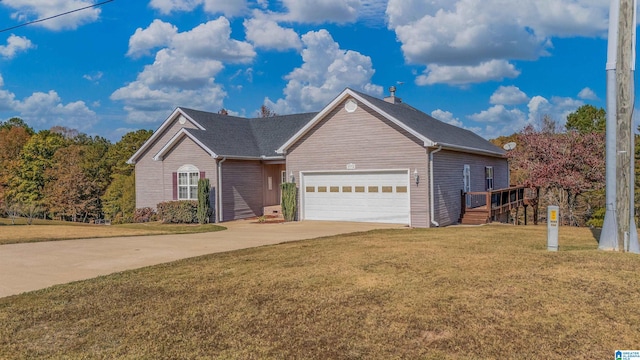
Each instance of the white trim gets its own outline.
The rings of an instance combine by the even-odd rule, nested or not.
[[[295,134],[283,145],[276,151],[277,153],[284,154],[288,148],[301,138],[344,100],[349,97],[353,97],[361,103],[366,105],[387,119],[419,139],[424,142],[424,146],[433,146],[434,142],[406,125],[402,122],[383,111],[369,102],[351,89],[347,88],[330,103],[326,106],[312,119],[301,129]]]
[[[299,201],[300,199],[299,218],[300,221],[305,220],[304,208],[305,194],[304,196],[305,186],[305,175],[324,174],[330,175],[333,174],[339,175],[346,174],[371,173],[399,173],[406,172],[407,178],[407,189],[408,203],[407,212],[409,221],[408,226],[412,228],[412,216],[411,205],[412,201],[411,192],[412,185],[411,176],[411,170],[407,168],[397,168],[395,169],[371,169],[349,170],[322,170],[300,171],[299,170],[298,177],[300,183],[299,188]]]
[[[205,128],[186,114],[182,109],[178,107],[171,114],[152,135],[127,161],[128,164],[135,164],[139,156],[145,151],[163,134],[164,130],[168,127],[180,116],[182,116],[194,125],[201,130],[206,130]]]
[[[439,222],[435,220],[435,200],[434,193],[435,195],[434,178],[434,154],[442,150],[442,146],[441,146],[434,150],[429,153],[429,181],[430,191],[429,198],[430,204],[429,208],[430,214],[430,223],[438,227],[440,226]]]
[[[217,159],[218,155],[201,142],[186,129],[183,128],[175,134],[160,150],[153,158],[154,161],[159,161],[163,160],[165,154],[172,148],[173,148],[174,144],[186,136],[193,141],[212,157]]]
[[[186,164],[177,169],[177,175],[176,183],[177,191],[177,200],[197,200],[197,188],[198,184],[191,184],[192,177],[195,173],[197,179],[199,180],[200,176],[200,170],[195,166],[191,164]],[[186,187],[187,191],[187,197],[180,197],[180,187]],[[187,184],[180,184],[180,174],[186,174]],[[196,190],[196,195],[193,199],[191,196],[191,189],[195,186]]]

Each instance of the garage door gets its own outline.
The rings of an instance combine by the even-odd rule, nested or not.
[[[409,214],[410,210],[409,195],[409,176],[408,171],[365,172],[317,173],[302,173],[302,195],[303,219],[310,220],[326,220],[410,224]]]

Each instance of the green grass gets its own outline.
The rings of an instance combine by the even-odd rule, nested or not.
[[[193,359],[197,358],[238,359],[610,359],[615,349],[640,348],[640,256],[598,251],[595,237],[588,229],[561,227],[559,252],[546,251],[546,227],[480,226],[435,229],[387,230],[338,236],[205,256],[74,283],[0,299],[0,359],[61,358]]]
[[[163,224],[159,222],[155,222],[136,224],[108,225],[110,226],[47,220],[35,220],[32,226],[26,225],[26,219],[16,219],[16,225],[11,225],[11,219],[0,218],[0,245],[5,244],[49,241],[92,238],[131,236],[197,233],[219,231],[227,228],[213,224],[198,225],[172,224]]]

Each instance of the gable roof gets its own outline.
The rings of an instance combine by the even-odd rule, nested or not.
[[[352,97],[369,107],[422,141],[425,147],[441,147],[446,149],[501,157],[506,154],[503,150],[473,132],[440,121],[410,106],[403,103],[396,104],[347,88],[322,110],[308,123],[282,145],[276,152],[283,153],[309,131],[331,111],[346,99]]]
[[[207,112],[186,108],[177,108],[163,123],[148,141],[127,161],[134,164],[142,154],[146,152],[175,120],[183,117],[197,128],[181,128],[154,156],[154,160],[160,160],[183,138],[188,137],[214,158],[222,157],[241,159],[283,159],[287,149],[299,140],[329,113],[345,100],[350,97],[367,106],[423,142],[425,147],[440,147],[451,150],[501,157],[505,154],[503,150],[473,132],[440,121],[404,103],[396,104],[347,88],[318,113],[307,113],[260,118],[244,118]]]
[[[174,135],[154,156],[154,160],[160,160],[173,148],[176,143],[186,137],[190,138],[214,158],[223,157],[242,159],[264,159],[273,158],[282,159],[283,156],[274,152],[280,145],[294,134],[313,117],[316,113],[308,113],[261,118],[244,118],[207,112],[186,108],[177,108],[172,114],[160,127],[148,141],[129,159],[129,163],[135,163],[138,159],[156,140],[164,130],[176,119],[182,116],[194,124],[196,128],[183,128]]]

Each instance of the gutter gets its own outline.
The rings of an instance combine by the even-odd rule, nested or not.
[[[223,221],[222,210],[223,212],[222,199],[222,163],[226,161],[228,159],[225,157],[218,161],[217,167],[218,165],[217,178],[217,192],[216,196],[217,200],[217,204],[216,205],[218,217],[218,222],[222,222]]]
[[[430,193],[429,197],[430,199],[430,221],[432,225],[438,227],[441,225],[436,221],[434,220],[435,212],[434,205],[435,207],[434,194],[434,174],[433,170],[434,154],[442,150],[443,149],[442,145],[438,145],[438,149],[430,152],[429,157],[429,171]]]
[[[434,143],[433,147],[434,146],[439,146],[437,147],[455,151],[464,152],[474,154],[503,158],[507,155],[506,154],[498,153],[487,150],[483,150],[481,149],[462,146],[443,143]],[[435,152],[440,151],[439,149]]]

